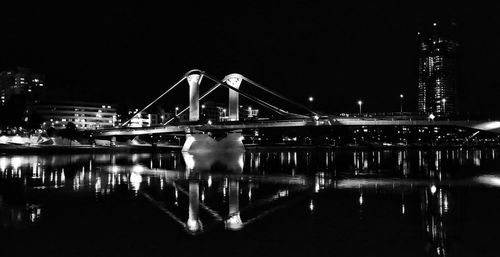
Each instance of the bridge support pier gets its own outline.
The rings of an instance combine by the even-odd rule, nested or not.
[[[241,133],[228,133],[223,139],[217,140],[211,137],[207,134],[187,134],[185,143],[182,149],[183,152],[199,153],[216,152],[244,152],[245,150],[242,140],[244,139]]]

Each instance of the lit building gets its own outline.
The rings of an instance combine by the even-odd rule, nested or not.
[[[433,23],[429,32],[418,32],[419,38],[419,56],[418,79],[418,111],[425,113],[443,114],[448,113],[453,113],[457,111],[457,74],[456,51],[458,44],[451,36],[456,23],[444,24]]]
[[[204,120],[219,121],[229,121],[228,110],[225,104],[217,103],[209,101],[201,105],[202,109],[201,113]],[[259,114],[259,109],[248,105],[246,106],[240,105],[239,112],[240,113],[239,118],[241,120],[256,119]]]
[[[161,124],[162,120],[162,115],[148,113],[146,112],[141,112],[133,117],[127,125],[129,127],[149,127]],[[128,115],[132,115],[139,111],[136,108],[135,110],[130,110]],[[166,118],[164,117],[163,117],[164,120]]]
[[[240,106],[240,110],[239,108],[240,114],[240,119],[246,120],[249,119],[257,119],[259,115],[259,109],[256,108],[251,106]]]
[[[11,97],[15,95],[23,95],[28,102],[35,102],[39,101],[43,99],[45,90],[44,85],[44,76],[34,73],[32,73],[30,69],[22,68],[18,67],[16,71],[4,71],[0,72],[0,103],[3,107]]]
[[[69,122],[74,123],[78,129],[98,129],[114,127],[117,120],[117,116],[116,107],[113,105],[100,103],[84,102],[56,102],[52,103],[39,103],[28,106],[32,117],[35,116],[39,116],[42,122],[42,127],[47,128],[49,127],[62,128]]]

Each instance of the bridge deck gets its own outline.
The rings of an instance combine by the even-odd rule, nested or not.
[[[308,127],[321,126],[455,126],[493,132],[500,133],[500,122],[496,121],[481,121],[459,120],[426,120],[420,119],[414,120],[410,119],[376,118],[327,118],[318,120],[308,119],[282,120],[250,121],[242,121],[228,122],[213,124],[189,124],[173,126],[150,127],[142,128],[118,128],[106,130],[100,130],[92,132],[96,136],[115,136],[126,135],[131,136],[138,135],[161,134],[190,133],[216,131],[231,131],[245,129],[272,128],[301,127],[310,126]]]

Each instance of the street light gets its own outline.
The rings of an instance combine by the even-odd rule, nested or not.
[[[175,107],[175,116],[178,116],[178,113],[179,107]]]
[[[402,94],[400,94],[400,112],[402,116],[403,108],[403,101],[404,95]]]
[[[310,97],[309,95],[308,100],[311,104],[314,100],[315,99],[311,96]]]
[[[362,110],[362,101],[361,100],[357,100],[359,101],[357,102],[359,106],[359,114],[361,114]]]
[[[443,113],[446,114],[446,99],[444,98],[442,99],[443,107]]]

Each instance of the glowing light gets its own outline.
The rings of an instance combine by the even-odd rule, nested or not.
[[[132,167],[132,172],[135,173],[141,173],[145,171],[145,168],[141,165],[137,164]]]
[[[310,211],[313,211],[314,209],[313,199],[312,201],[311,199],[309,206]]]
[[[131,173],[130,176],[130,182],[132,186],[135,191],[138,191],[140,187],[140,183],[142,182],[142,176],[139,174],[135,173]]]
[[[15,157],[11,158],[11,165],[13,168],[13,170],[17,170],[20,166],[21,168],[22,162],[22,157]]]
[[[500,187],[500,177],[492,175],[482,175],[476,178],[475,179],[475,180],[481,183],[491,186]],[[1,158],[0,160],[1,162]]]
[[[225,225],[227,229],[235,231],[239,230],[243,228],[243,223],[239,214],[239,213],[232,216],[228,219],[226,220]]]
[[[8,165],[8,159],[5,157],[1,157],[0,160],[0,169],[3,171],[5,171]]]
[[[208,187],[211,187],[212,183],[212,178],[213,177],[209,176],[207,181]]]
[[[430,189],[432,194],[435,194],[437,190],[436,186],[434,185],[432,185]]]
[[[314,99],[311,95],[308,99],[309,102],[313,102],[314,100]]]
[[[11,142],[17,144],[22,144],[24,143],[22,138],[19,136],[14,136],[13,138],[12,136]]]
[[[195,232],[201,231],[203,227],[201,223],[201,221],[193,219],[188,219],[186,226],[186,227],[189,231],[194,233]]]
[[[362,205],[363,205],[363,197],[362,193],[359,197],[359,204]]]
[[[243,170],[244,164],[244,158],[242,153],[239,157],[238,162],[239,166],[241,169],[242,170]]]
[[[476,125],[473,128],[481,130],[491,130],[500,128],[500,121],[490,121],[492,122],[487,122]]]

